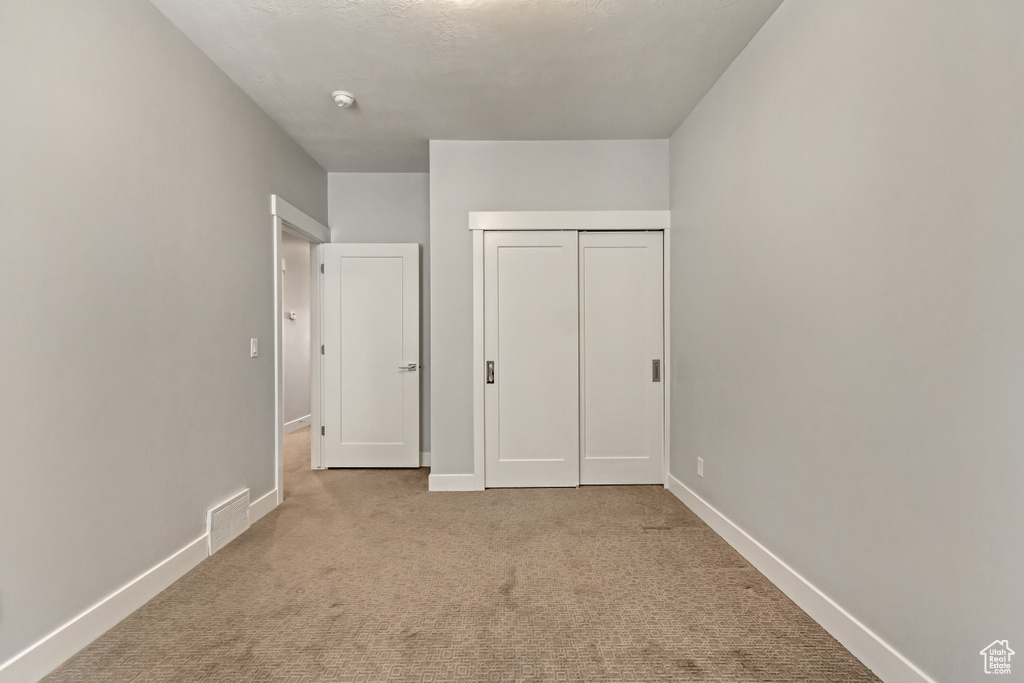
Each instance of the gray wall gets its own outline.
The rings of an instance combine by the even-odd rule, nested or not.
[[[1024,640],[1024,418],[1024,2],[961,3],[924,0],[837,2],[786,0],[672,138],[672,310],[674,357],[671,472],[938,681],[984,680],[980,650],[998,637],[1020,651]],[[705,478],[696,477],[696,457],[705,458]]]
[[[286,424],[310,415],[310,353],[311,349],[310,306],[311,267],[309,242],[283,232],[281,256],[287,266],[282,276],[282,324],[283,420]],[[295,312],[297,316],[295,320],[289,319],[289,312]]]
[[[432,471],[443,474],[473,473],[473,433],[472,240],[468,227],[468,211],[573,210],[642,210],[669,208],[668,166],[669,152],[667,140],[614,141],[475,142],[463,141],[430,141],[430,237],[433,268],[431,276],[432,406]]]
[[[332,233],[332,243],[417,243],[421,245],[420,293],[421,299],[420,355],[421,452],[431,452],[430,413],[431,360],[430,351],[430,257],[429,230],[429,175],[425,173],[328,173],[329,196],[328,223]]]
[[[0,109],[0,427],[0,663],[205,533],[205,510],[245,486],[258,498],[274,487],[273,239],[268,196],[274,191],[313,216],[326,221],[326,173],[147,1],[0,2],[0,75],[5,103]],[[261,339],[261,357],[249,359],[249,337]]]

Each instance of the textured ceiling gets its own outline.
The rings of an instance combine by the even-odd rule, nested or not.
[[[151,0],[328,171],[427,171],[429,139],[498,140],[626,139],[668,137],[773,12],[782,0]],[[338,88],[354,92],[358,105],[344,111],[333,104],[329,94]]]

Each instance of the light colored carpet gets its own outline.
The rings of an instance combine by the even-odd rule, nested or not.
[[[48,681],[741,681],[878,681],[871,673],[667,491],[656,486],[596,487],[449,493],[427,493],[427,470],[309,471],[309,429],[286,436],[286,496],[284,504],[54,672]]]

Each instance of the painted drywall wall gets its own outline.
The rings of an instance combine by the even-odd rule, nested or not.
[[[420,360],[421,452],[431,453],[430,414],[431,359],[430,354],[430,254],[429,231],[429,175],[425,173],[328,173],[328,219],[334,243],[420,243]]]
[[[310,356],[311,350],[310,331],[310,243],[283,231],[281,254],[285,269],[282,275],[282,360],[283,382],[283,422],[287,425],[310,415]],[[290,318],[290,313],[295,313],[295,319]]]
[[[840,2],[786,1],[672,137],[672,307],[673,375],[671,472],[937,681],[984,680],[980,650],[997,638],[1024,644],[1024,496],[1024,229],[1024,4],[1008,0],[974,4],[923,0]],[[696,457],[704,458],[704,478],[696,477]]]
[[[431,399],[432,471],[439,474],[473,473],[473,430],[472,239],[468,227],[468,211],[590,210],[655,210],[668,208],[668,140],[499,142],[435,141],[430,142],[431,313],[432,373]]]
[[[326,173],[153,6],[137,0],[0,2],[0,77],[6,102],[0,109],[0,370],[0,472],[0,663],[5,661],[206,532],[205,510],[247,486],[255,499],[274,489],[273,234],[269,196],[276,192],[315,218],[326,220]],[[262,342],[259,358],[249,358],[249,338]]]

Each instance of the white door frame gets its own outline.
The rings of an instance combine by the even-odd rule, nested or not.
[[[468,228],[472,231],[473,285],[473,355],[474,359],[473,380],[474,414],[474,469],[471,483],[465,476],[465,490],[483,490],[485,486],[484,470],[485,464],[484,343],[484,231],[493,230],[645,231],[650,230],[663,231],[664,287],[664,363],[663,374],[665,397],[665,448],[663,472],[667,481],[670,446],[671,349],[670,340],[670,271],[669,267],[671,215],[669,210],[642,210],[638,211],[526,211],[468,212]]]
[[[331,242],[331,234],[329,229],[277,195],[270,195],[273,235],[274,292],[274,389],[275,393],[274,412],[274,438],[276,503],[280,504],[284,497],[283,428],[283,403],[282,312],[281,233],[284,231],[311,243],[310,331],[311,343],[311,373],[310,377],[311,407],[311,464],[314,469],[322,467],[322,446],[319,435],[321,424],[321,371],[320,336],[321,302],[319,277],[321,253],[317,245]]]

